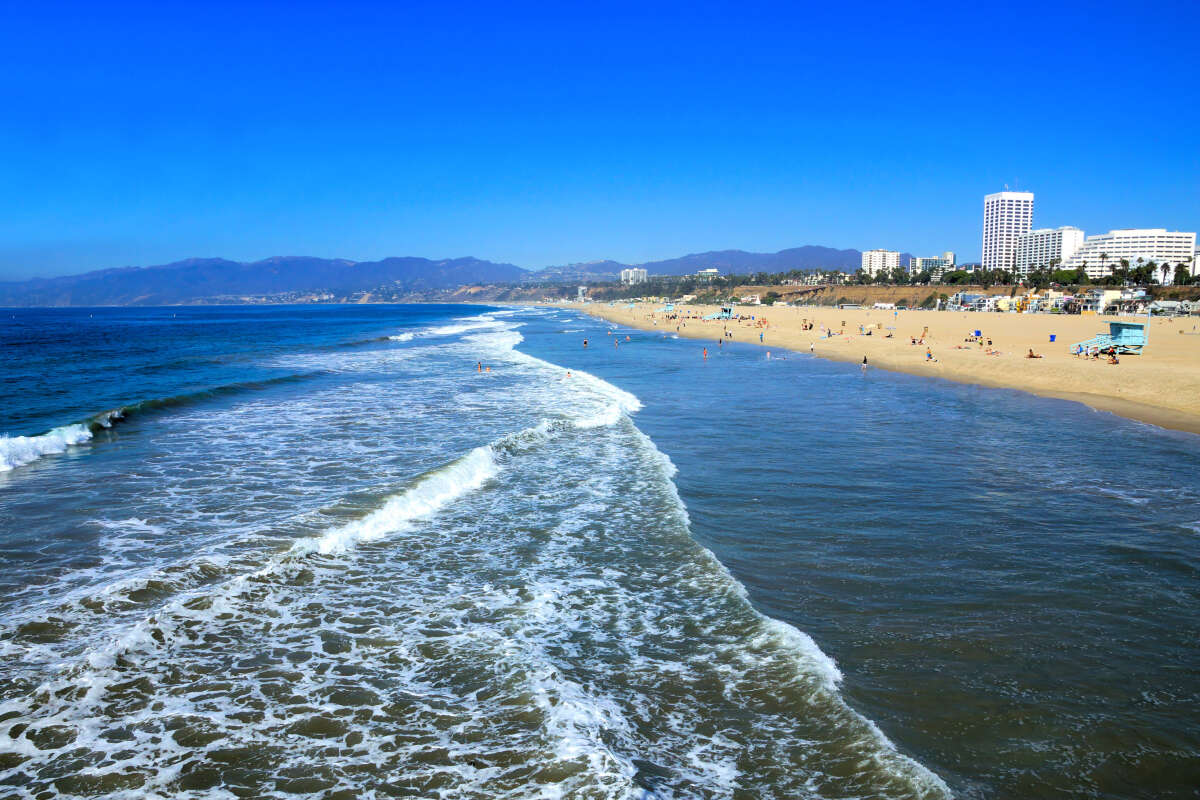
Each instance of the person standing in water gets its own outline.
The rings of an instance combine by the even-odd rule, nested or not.
[[[861,366],[861,370],[865,373],[867,369],[868,365],[868,359],[866,355],[864,355]]]
[[[703,348],[703,359],[706,360],[708,355],[707,348]]]
[[[482,373],[482,370],[483,371],[481,362],[477,362],[477,373]]]
[[[588,346],[588,339],[585,338],[583,341],[583,348],[585,348],[585,350]]]

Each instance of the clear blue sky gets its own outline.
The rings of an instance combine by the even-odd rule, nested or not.
[[[1035,226],[1078,225],[1090,233],[1139,225],[1194,230],[1200,225],[1200,6],[1196,3],[838,3],[518,4],[287,3],[8,4],[0,34],[0,280],[216,255],[241,260],[292,254],[369,259],[387,255],[476,256],[530,267],[603,258],[635,262],[724,247],[768,251],[805,244],[894,248],[929,255],[954,248],[962,260],[978,258],[982,195],[1008,183],[1036,191]]]

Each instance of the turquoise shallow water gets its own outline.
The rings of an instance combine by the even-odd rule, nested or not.
[[[894,375],[732,344],[701,360],[698,343],[620,329],[564,311],[405,307],[9,311],[3,329],[6,432],[0,451],[0,573],[6,596],[0,638],[0,787],[16,796],[325,797],[1190,797],[1199,783],[1197,569],[1199,440],[1056,401]]]

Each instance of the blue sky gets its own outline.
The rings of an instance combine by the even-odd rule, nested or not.
[[[244,260],[294,254],[369,259],[388,255],[475,256],[531,267],[602,258],[636,262],[725,247],[769,251],[806,244],[861,248],[884,247],[930,255],[952,248],[964,259],[978,258],[982,195],[1008,184],[1036,191],[1035,226],[1076,225],[1091,233],[1139,225],[1194,230],[1200,225],[1200,8],[1196,3],[819,4],[432,4],[298,3],[10,4],[0,31],[0,280],[212,255]]]

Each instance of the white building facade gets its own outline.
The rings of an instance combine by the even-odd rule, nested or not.
[[[1034,194],[1030,192],[1004,191],[985,195],[984,208],[982,250],[982,268],[986,270],[1002,270],[1011,271],[1015,269],[1017,243],[1020,236],[1030,231],[1032,226]]]
[[[1027,278],[1032,271],[1040,269],[1051,269],[1065,264],[1084,243],[1085,235],[1082,230],[1071,226],[1065,226],[1055,229],[1044,229],[1032,230],[1020,236],[1017,242],[1014,272],[1019,278]]]
[[[1164,229],[1118,229],[1105,234],[1088,237],[1081,246],[1064,265],[1069,268],[1084,268],[1090,280],[1101,279],[1111,274],[1125,259],[1132,268],[1152,260],[1158,265],[1170,264],[1166,283],[1172,280],[1175,265],[1182,263],[1190,270],[1195,270],[1196,232],[1171,232]],[[1162,273],[1153,276],[1156,281],[1162,281]]]
[[[900,252],[881,249],[876,249],[862,252],[861,261],[861,267],[864,273],[874,278],[880,274],[890,275],[892,270],[900,268]]]
[[[954,253],[948,252],[939,257],[913,257],[910,263],[909,271],[914,274],[927,271],[937,276],[953,270],[955,266]]]
[[[648,279],[648,273],[646,269],[642,268],[628,268],[620,271],[620,280],[622,284],[631,285],[646,283]]]

